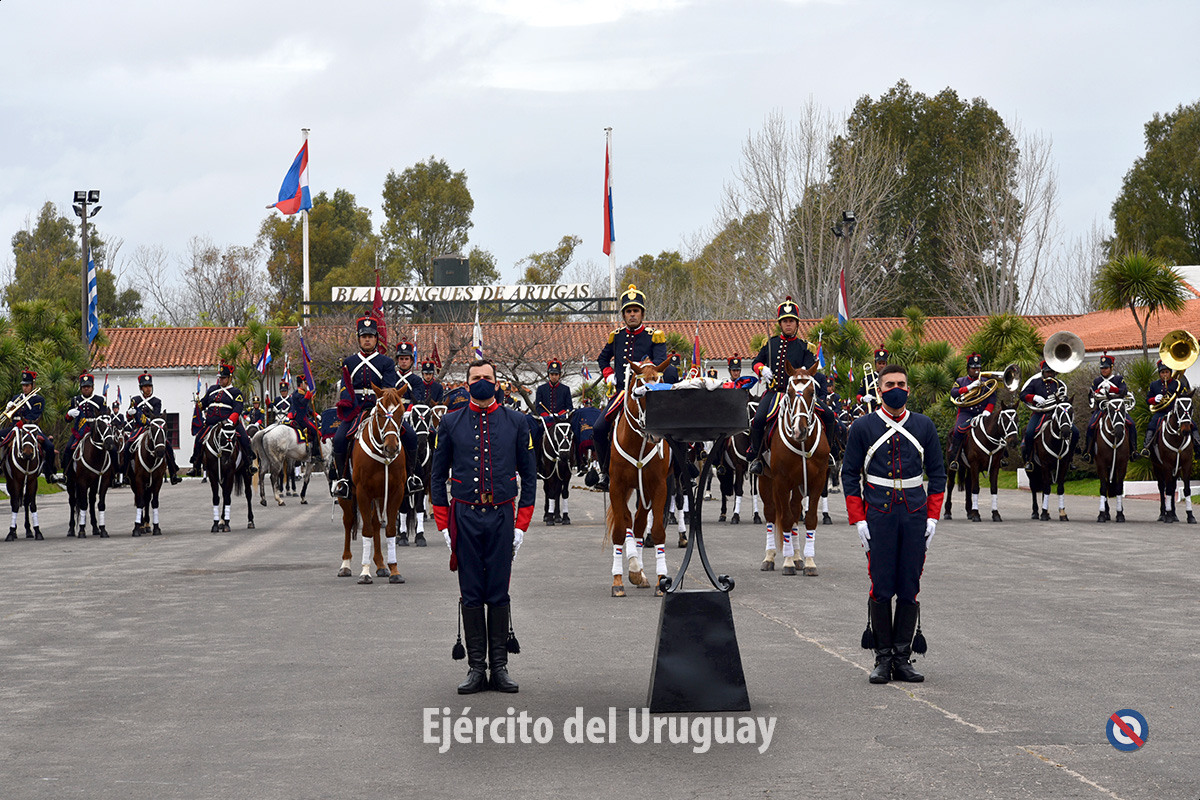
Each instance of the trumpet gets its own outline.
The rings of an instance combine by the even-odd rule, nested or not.
[[[1002,371],[989,371],[981,372],[979,376],[979,385],[973,388],[958,398],[951,397],[951,403],[958,407],[968,407],[973,406],[993,395],[998,389],[1001,382],[1011,392],[1016,392],[1020,384],[1021,372],[1018,364],[1012,363]]]

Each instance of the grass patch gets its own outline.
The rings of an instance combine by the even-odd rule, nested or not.
[[[38,481],[38,495],[50,495],[60,493],[65,490],[57,484],[48,484],[43,476],[39,476]],[[0,488],[0,499],[9,500],[9,495]]]

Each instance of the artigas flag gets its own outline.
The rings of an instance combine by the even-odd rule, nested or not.
[[[605,172],[604,203],[603,207],[604,227],[603,252],[608,256],[612,251],[612,244],[615,240],[615,230],[613,218],[611,145],[609,141],[606,145]]]
[[[285,177],[280,190],[277,202],[268,208],[276,208],[285,215],[292,215],[304,210],[312,208],[309,186],[308,159],[307,139],[305,141]]]

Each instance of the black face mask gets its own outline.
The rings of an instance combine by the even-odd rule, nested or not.
[[[481,379],[469,385],[469,392],[472,398],[481,403],[485,403],[495,397],[496,388],[492,381],[485,379]]]
[[[896,409],[902,409],[906,404],[909,392],[907,390],[899,387],[894,387],[882,393],[882,400],[889,408]]]

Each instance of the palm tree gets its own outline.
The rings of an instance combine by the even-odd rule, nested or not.
[[[1125,254],[1113,260],[1100,269],[1093,291],[1097,307],[1103,310],[1129,309],[1142,335],[1143,357],[1148,360],[1147,329],[1149,319],[1162,308],[1177,314],[1183,313],[1189,295],[1180,273],[1164,260],[1140,251]],[[1139,316],[1139,309],[1145,312]]]

